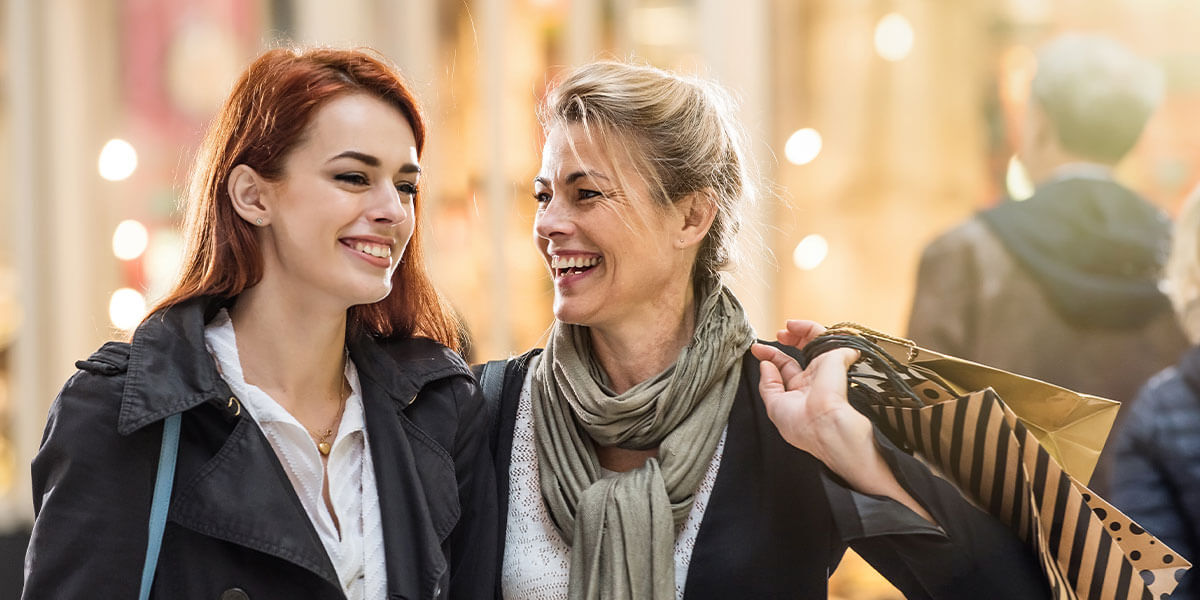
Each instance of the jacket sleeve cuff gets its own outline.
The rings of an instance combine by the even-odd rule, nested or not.
[[[946,538],[946,532],[940,526],[930,522],[899,502],[889,497],[866,494],[851,489],[845,481],[828,469],[823,469],[821,475],[822,482],[836,526],[844,543],[882,536],[911,535],[932,535]],[[902,469],[897,469],[897,457],[888,455],[895,453],[903,454],[911,460],[915,460],[898,449],[876,429],[876,442],[886,461],[892,469],[901,485],[925,507],[926,503],[907,481]]]

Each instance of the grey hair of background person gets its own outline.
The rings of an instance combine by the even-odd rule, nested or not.
[[[1165,290],[1171,302],[1183,330],[1193,344],[1200,343],[1200,186],[1197,186],[1188,196],[1179,214],[1174,222],[1171,249],[1165,268]]]
[[[1036,72],[1032,84],[1032,96],[1050,120],[1064,149],[1083,158],[1111,164],[1120,160],[1135,145],[1148,119],[1161,102],[1165,92],[1165,77],[1157,65],[1139,57],[1114,40],[1094,34],[1067,34],[1053,40],[1038,51]]]
[[[563,124],[579,124],[611,157],[619,152],[646,183],[658,206],[666,206],[696,192],[707,196],[717,208],[715,219],[699,250],[692,276],[719,282],[722,271],[729,270],[736,261],[738,232],[743,226],[743,212],[757,195],[757,170],[747,149],[748,135],[735,117],[737,105],[729,92],[713,81],[669,72],[654,67],[623,62],[598,61],[571,70],[551,89],[539,110],[539,120],[546,131]],[[626,180],[629,174],[617,173],[617,178]]]

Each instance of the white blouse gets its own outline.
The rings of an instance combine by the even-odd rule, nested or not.
[[[561,600],[567,598],[569,577],[570,549],[554,525],[540,492],[539,467],[532,416],[531,379],[536,363],[536,359],[531,364],[522,388],[515,421],[509,472],[509,491],[505,545],[502,572],[502,585],[504,598],[530,600]],[[690,561],[705,509],[717,477],[725,443],[726,428],[696,494],[693,506],[686,520],[677,530],[674,555],[676,599],[682,599]]]
[[[343,590],[349,600],[383,600],[386,594],[386,574],[380,511],[376,483],[365,425],[360,383],[355,365],[347,357],[345,372],[351,391],[325,468],[315,443],[297,419],[261,389],[245,381],[238,354],[233,326],[226,310],[222,309],[205,328],[205,342],[217,362],[221,375],[268,440],[304,507],[336,571]],[[329,478],[330,497],[340,530],[335,524],[322,494],[327,473]]]

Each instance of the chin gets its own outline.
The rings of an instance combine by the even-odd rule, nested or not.
[[[553,311],[555,318],[560,322],[567,324],[585,326],[589,326],[593,323],[592,314],[594,311],[583,310],[574,303],[558,301],[556,300]]]
[[[376,303],[383,300],[389,296],[392,290],[391,283],[381,284],[376,281],[369,285],[360,285],[351,287],[355,292],[351,300],[353,305],[367,305]]]

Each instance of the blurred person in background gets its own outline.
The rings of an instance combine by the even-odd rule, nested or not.
[[[1050,590],[1032,553],[998,522],[966,502],[955,489],[882,437],[846,400],[848,367],[857,354],[844,348],[818,357],[804,371],[779,348],[757,344],[741,305],[723,282],[747,205],[755,197],[754,169],[729,96],[714,83],[637,65],[599,62],[572,70],[547,95],[539,117],[547,136],[533,193],[537,207],[533,237],[553,281],[555,319],[546,346],[505,362],[502,378],[484,372],[482,384],[497,413],[495,448],[504,541],[501,590],[506,599],[622,598],[825,598],[829,576],[849,544],[909,597],[1044,598]],[[786,344],[801,346],[824,329],[812,322],[792,321],[778,336]]]
[[[1113,461],[1110,499],[1114,505],[1148,530],[1158,532],[1162,541],[1182,555],[1193,559],[1200,554],[1200,187],[1190,195],[1178,218],[1166,271],[1167,293],[1193,346],[1186,351],[1178,363],[1154,376],[1141,390],[1136,401],[1115,432],[1111,444]],[[1190,571],[1181,581],[1171,598],[1184,600],[1200,598],[1200,578]]]
[[[1039,52],[1018,154],[1037,190],[1027,201],[1007,200],[944,233],[925,248],[921,257],[907,335],[919,345],[1082,392],[1124,402],[1132,400],[1139,385],[1154,373],[1175,361],[1187,343],[1158,284],[1169,239],[1169,221],[1161,210],[1113,179],[1113,167],[1133,148],[1164,93],[1163,75],[1156,67],[1110,39],[1094,35],[1068,34],[1054,40]],[[1103,495],[1110,457],[1105,452],[1092,479],[1092,486]]]
[[[166,416],[183,413],[169,515],[152,586],[152,598],[300,598],[347,599],[487,597],[494,586],[495,493],[478,390],[456,348],[458,324],[424,272],[417,219],[419,160],[426,136],[422,113],[398,72],[373,52],[327,49],[275,49],[262,54],[245,70],[213,123],[196,158],[186,206],[187,245],[180,279],[126,343],[110,342],[83,362],[55,400],[32,471],[36,519],[26,561],[25,598],[136,598],[147,549],[151,501]]]

